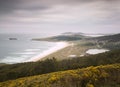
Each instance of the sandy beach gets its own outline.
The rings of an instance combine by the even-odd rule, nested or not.
[[[53,51],[49,53],[48,51],[48,53],[46,52],[44,57],[43,55],[40,59],[39,57],[38,60],[44,60],[49,58],[49,59],[54,57],[55,58],[59,61],[60,60],[68,59],[72,57],[73,58],[74,58],[73,55],[77,57],[81,57],[80,56],[85,54],[85,52],[89,49],[95,48],[95,46],[88,46],[82,45],[86,42],[82,41],[77,41],[79,42],[69,42],[66,44],[60,46],[60,49],[56,50]]]
[[[93,49],[98,47],[96,46],[86,46],[82,44],[85,44],[87,42],[81,41],[79,42],[54,42],[57,43],[55,46],[45,51],[44,51],[38,55],[37,55],[26,61],[27,62],[33,61],[34,62],[41,60],[45,60],[46,59],[55,57],[57,60],[61,60],[69,58],[79,57],[84,56],[85,53],[86,55],[86,51],[90,50],[88,49]]]
[[[56,44],[57,45],[53,47],[45,51],[44,51],[38,55],[37,55],[26,61],[27,62],[31,62],[29,61],[35,62],[47,56],[56,52],[69,46],[70,46],[70,44],[66,42],[55,42]]]

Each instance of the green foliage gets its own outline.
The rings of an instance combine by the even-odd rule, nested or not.
[[[111,42],[107,43],[102,45],[103,48],[108,48],[112,50],[115,49],[120,49],[120,42],[117,43]]]
[[[120,40],[120,34],[116,34],[114,35],[104,36],[95,38],[93,39],[100,41],[115,42],[119,42]]]
[[[97,44],[93,41],[91,42],[87,41],[87,42],[81,45],[86,46],[95,46]]]
[[[6,81],[7,82],[2,82],[0,83],[0,87],[119,87],[120,85],[120,80],[119,82],[120,76],[120,63],[117,64],[105,65],[104,66],[102,65],[95,67],[93,67],[93,66],[81,69],[74,70],[62,71],[41,75],[34,76],[22,78],[21,79]]]
[[[105,36],[94,38],[92,38],[88,39],[92,42],[91,43],[95,42],[96,44],[97,45],[98,45],[102,48],[106,48],[111,50],[116,49],[120,49],[120,34],[114,34],[116,35]]]
[[[38,39],[40,38],[32,39],[33,40],[37,40],[40,41],[38,40],[47,41],[74,41],[83,39],[87,36],[80,35],[76,35],[74,34],[72,35],[60,35],[46,38],[42,38]]]

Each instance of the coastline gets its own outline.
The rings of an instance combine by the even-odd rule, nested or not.
[[[33,57],[26,61],[27,62],[34,62],[38,61],[43,58],[58,51],[67,47],[71,45],[67,42],[61,41],[63,42],[55,42],[56,44],[56,46],[52,47],[49,49],[45,51],[44,51],[41,53]]]

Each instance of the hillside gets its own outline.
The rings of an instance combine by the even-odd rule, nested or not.
[[[88,67],[91,66],[96,66],[109,64],[120,63],[120,50],[116,50],[108,52],[95,55],[88,56],[84,57],[80,57],[76,58],[68,59],[60,61],[57,61],[55,58],[51,59],[47,59],[43,61],[34,62],[22,63],[18,64],[14,64],[2,66],[0,66],[0,81],[5,81],[13,79],[17,79],[18,78],[30,76],[42,74],[53,72],[67,70],[82,68]]]
[[[105,36],[94,38],[96,40],[101,41],[114,42],[119,42],[120,40],[120,34],[114,34],[116,35],[111,35]]]
[[[64,71],[52,73],[41,75],[34,76],[30,77],[27,77],[15,80],[5,81],[7,82],[2,82],[0,83],[0,87],[120,87],[120,62],[119,64],[105,65],[104,66],[102,65],[95,67],[93,67],[93,66],[81,69],[73,70]]]
[[[113,34],[115,35],[110,35],[98,37],[85,38],[84,41],[87,42],[83,45],[88,46],[96,46],[96,48],[98,48],[102,49],[100,48],[112,50],[116,49],[120,49],[120,34]]]
[[[51,42],[56,41],[71,41],[80,40],[88,37],[85,36],[81,33],[74,33],[68,32],[70,33],[66,32],[68,33],[64,33],[60,35],[56,36],[49,37],[45,38],[34,38],[31,40],[44,41],[53,41]]]
[[[104,36],[95,38],[91,38],[88,40],[96,41],[94,42],[98,45],[102,48],[106,48],[111,50],[116,49],[120,49],[120,34],[116,34],[114,35]]]
[[[81,33],[81,32],[66,32],[56,36],[52,36],[52,37],[46,37],[46,38],[34,38],[32,40],[37,40],[37,41],[76,41],[76,40],[82,40],[82,39],[90,38],[90,39],[103,39],[103,40],[107,40],[107,39],[112,38],[114,39],[115,37],[117,37],[117,35],[112,36],[108,34],[93,34],[91,33],[91,34],[90,33]],[[95,37],[95,36],[99,38],[92,38]],[[92,37],[92,36],[94,36]],[[109,35],[109,36],[108,35]],[[99,37],[98,36],[99,36]],[[101,36],[101,37],[100,37]],[[114,37],[114,38],[113,37]],[[104,38],[104,39],[103,39]]]

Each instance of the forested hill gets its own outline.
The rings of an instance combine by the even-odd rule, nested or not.
[[[92,42],[95,42],[99,47],[104,48],[111,50],[116,49],[120,49],[120,34],[116,34],[112,35],[104,36],[99,37],[89,38],[86,39]]]
[[[31,40],[36,40],[41,41],[39,40],[44,41],[70,41],[81,40],[85,38],[87,38],[87,36],[85,36],[80,33],[66,33],[56,36],[49,37],[45,38],[35,38]]]
[[[66,32],[68,33],[64,33],[60,35],[56,36],[49,37],[43,38],[34,38],[31,40],[45,41],[70,41],[81,40],[86,39],[89,40],[87,39],[92,40],[102,41],[113,42],[119,42],[120,40],[120,34],[109,35],[97,37],[90,37],[90,36],[83,33],[78,33]]]
[[[117,34],[113,35],[105,36],[94,38],[92,38],[99,41],[103,41],[114,42],[119,42],[120,40],[120,34]]]

